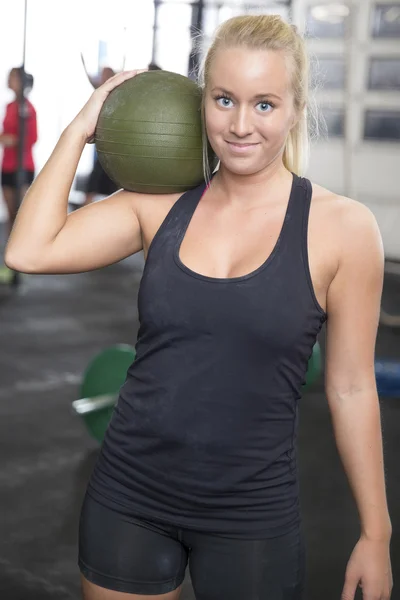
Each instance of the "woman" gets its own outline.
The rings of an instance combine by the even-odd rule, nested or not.
[[[386,502],[379,409],[374,376],[374,349],[383,276],[382,242],[373,215],[362,204],[339,196],[299,176],[306,139],[308,67],[304,43],[296,29],[276,16],[246,16],[229,19],[218,31],[204,62],[204,112],[207,134],[221,165],[209,184],[186,193],[154,196],[119,191],[108,199],[67,216],[68,193],[83,147],[92,135],[102,103],[110,91],[135,72],[118,75],[97,91],[62,135],[50,159],[25,198],[5,256],[10,266],[33,273],[73,273],[103,267],[143,249],[147,259],[139,294],[140,327],[136,359],[127,376],[86,495],[80,522],[80,562],[85,600],[114,600],[150,598],[178,599],[188,559],[197,600],[297,600],[302,597],[305,558],[298,490],[296,443],[299,400],[309,357],[321,326],[327,318],[326,390],[338,446],[360,513],[360,536],[347,568],[342,600],[352,599],[359,583],[366,598],[389,599],[392,586],[389,549],[391,525]]]
[[[15,94],[15,100],[7,105],[3,126],[3,132],[0,136],[0,144],[4,145],[1,179],[3,197],[7,206],[9,231],[11,231],[18,207],[17,188],[18,153],[19,135],[19,118],[21,97],[23,93],[23,67],[12,68],[8,77],[8,86]],[[37,140],[37,127],[36,112],[30,101],[25,97],[25,125],[24,142],[22,183],[23,181],[22,197],[26,191],[27,187],[31,184],[34,178],[34,163],[32,149]],[[25,74],[29,84],[29,91],[33,85],[33,76]]]

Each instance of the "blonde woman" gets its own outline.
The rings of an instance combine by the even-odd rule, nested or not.
[[[80,521],[80,564],[85,600],[137,600],[147,598],[178,600],[187,565],[197,600],[298,600],[303,597],[305,552],[299,504],[297,460],[298,403],[312,349],[323,323],[327,320],[326,391],[338,447],[360,515],[360,537],[347,566],[342,600],[352,600],[359,584],[366,600],[389,600],[392,586],[390,552],[391,524],[386,501],[379,406],[374,377],[374,347],[379,314],[383,272],[382,242],[373,216],[363,205],[322,188],[302,176],[307,145],[308,64],[303,41],[296,29],[276,16],[242,16],[226,21],[218,30],[203,65],[204,115],[207,136],[221,164],[209,183],[183,194],[156,196],[119,191],[110,198],[67,215],[68,194],[85,142],[92,136],[101,106],[110,91],[135,72],[119,74],[99,88],[67,129],[24,200],[6,252],[8,266],[32,273],[72,273],[101,268],[142,250],[147,258],[139,295],[140,326],[136,360],[129,370],[86,493]]]

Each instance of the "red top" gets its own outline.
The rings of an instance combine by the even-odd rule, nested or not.
[[[34,172],[34,165],[32,152],[32,148],[37,140],[37,125],[36,112],[32,104],[26,98],[26,104],[28,115],[26,121],[24,151],[24,169]],[[18,101],[16,100],[7,105],[3,126],[3,134],[10,134],[18,136],[19,126],[18,105]],[[18,145],[10,147],[4,147],[2,166],[2,171],[7,172],[16,172],[18,165]]]

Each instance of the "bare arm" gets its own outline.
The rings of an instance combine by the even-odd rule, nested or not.
[[[87,140],[93,134],[100,109],[109,92],[132,74],[118,74],[97,90],[79,114],[63,133],[48,161],[26,194],[20,209],[5,252],[5,261],[8,266],[22,272],[41,273],[68,273],[92,270],[120,260],[142,248],[140,227],[135,210],[135,194],[121,191],[101,202],[83,208],[69,215],[67,211],[69,194],[80,157]]]
[[[381,238],[375,219],[365,206],[343,198],[341,256],[338,271],[328,290],[327,352],[326,359],[326,391],[338,450],[356,502],[360,518],[362,535],[369,539],[388,540],[391,535],[391,526],[386,497],[379,399],[377,394],[374,367],[374,355],[382,289],[384,260]]]

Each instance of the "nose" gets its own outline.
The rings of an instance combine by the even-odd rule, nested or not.
[[[239,138],[243,138],[253,133],[254,128],[252,122],[250,111],[246,106],[239,106],[234,112],[230,126],[230,132],[234,134]]]

